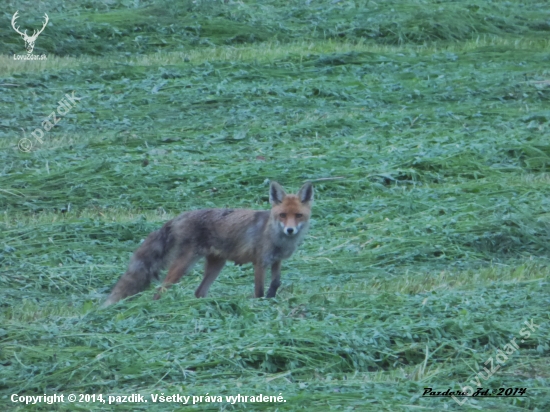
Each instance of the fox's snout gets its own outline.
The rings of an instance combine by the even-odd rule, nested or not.
[[[291,221],[289,226],[288,222],[280,221],[279,223],[283,233],[288,236],[293,236],[297,234],[298,234],[300,228],[300,224],[295,224],[293,225]]]
[[[291,236],[296,235],[298,232],[298,228],[296,227],[284,227],[283,231],[286,235]]]

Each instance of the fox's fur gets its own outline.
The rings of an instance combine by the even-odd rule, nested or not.
[[[280,284],[281,261],[290,257],[302,241],[308,229],[313,197],[313,186],[309,183],[304,184],[297,194],[287,195],[282,187],[276,182],[272,182],[269,191],[269,197],[272,207],[271,211],[261,211],[242,209],[207,209],[185,212],[168,222],[160,229],[151,233],[133,255],[126,273],[121,276],[104,304],[106,306],[145,290],[164,267],[169,266],[168,274],[154,299],[160,298],[160,293],[183,277],[201,257],[205,257],[204,278],[195,293],[195,297],[205,297],[211,285],[217,277],[228,259],[236,264],[253,263],[255,280],[255,297],[264,297],[264,278],[266,269],[270,266],[272,275],[267,297],[274,297]]]

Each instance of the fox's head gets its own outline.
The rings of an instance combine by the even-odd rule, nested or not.
[[[290,237],[295,236],[302,230],[307,228],[313,201],[313,185],[309,182],[304,184],[296,195],[293,194],[287,195],[282,186],[276,182],[272,181],[270,186],[269,195],[270,203],[272,204],[271,217],[278,225],[286,236]]]

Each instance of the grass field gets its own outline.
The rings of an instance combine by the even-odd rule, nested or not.
[[[550,7],[543,1],[272,1],[215,1],[89,0],[82,2],[7,0],[0,28],[0,401],[5,410],[178,410],[186,406],[200,410],[295,411],[434,411],[451,410],[550,411],[549,307],[550,303]],[[275,179],[294,192],[308,179],[316,184],[312,227],[303,247],[283,265],[282,284],[276,299],[253,299],[253,268],[227,265],[205,300],[192,295],[202,276],[201,265],[156,302],[152,290],[104,310],[99,307],[143,238],[182,211],[208,207],[268,208],[268,181]],[[48,55],[47,61],[14,61],[13,54],[26,54],[23,41],[9,25],[17,9],[21,28],[39,28],[45,12],[51,21],[37,40],[34,53]],[[490,388],[527,388],[522,397],[422,397],[425,388],[459,390],[464,386]],[[149,403],[67,402],[68,394],[143,395]],[[64,394],[66,403],[25,405],[11,401],[12,394],[31,396]],[[43,121],[74,91],[74,104],[49,131]],[[281,396],[286,402],[226,402],[226,396]],[[153,401],[151,394],[191,396],[189,403]]]

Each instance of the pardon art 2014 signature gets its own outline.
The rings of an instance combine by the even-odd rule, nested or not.
[[[500,388],[496,389],[482,388],[477,388],[476,392],[469,394],[468,392],[458,391],[452,391],[450,387],[445,391],[433,391],[433,388],[424,388],[424,393],[423,391],[422,397],[451,397],[455,396],[474,397],[519,397],[526,396],[527,388]]]

